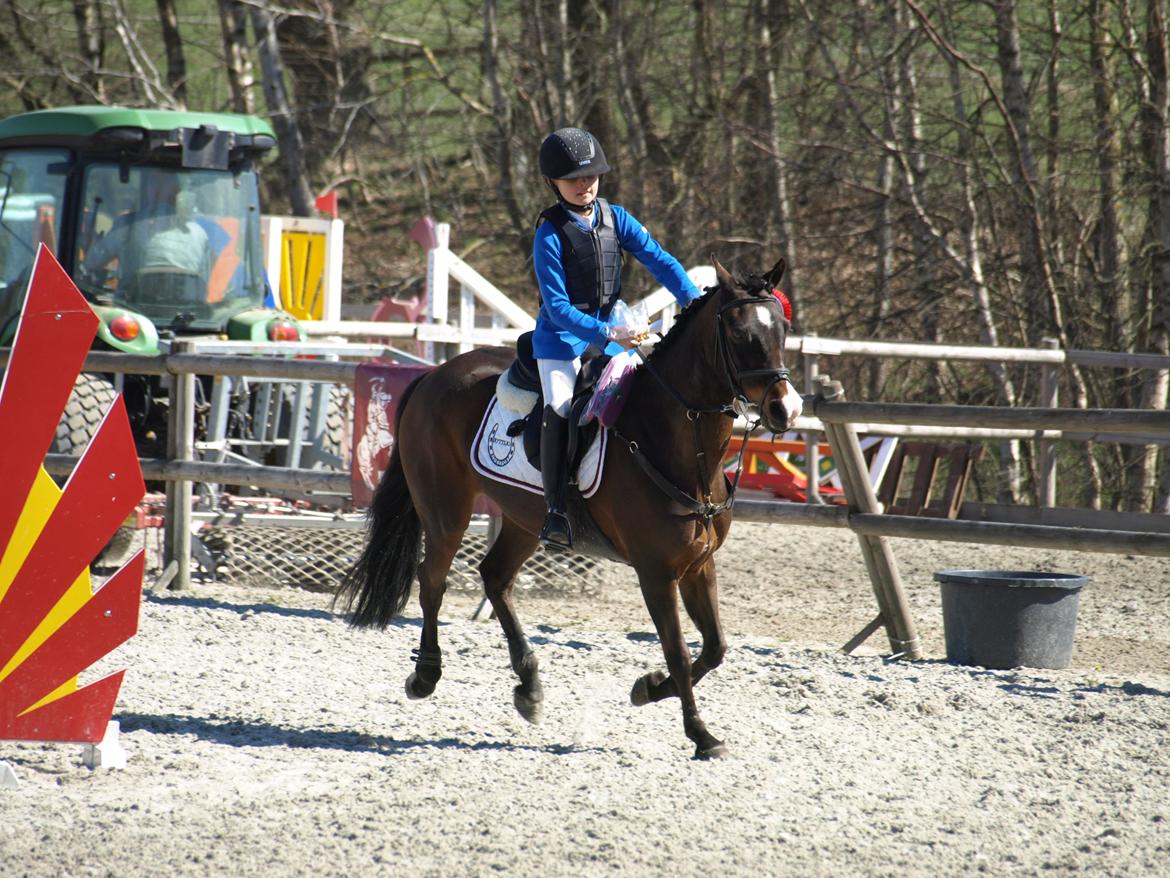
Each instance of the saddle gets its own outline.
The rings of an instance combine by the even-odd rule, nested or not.
[[[509,437],[523,436],[524,455],[536,469],[540,470],[540,448],[541,426],[544,403],[537,365],[532,346],[532,334],[530,330],[517,338],[517,357],[501,377],[500,382],[510,384],[518,390],[536,395],[527,415],[512,422],[506,432]],[[591,349],[582,357],[582,365],[575,387],[568,420],[569,434],[567,459],[570,473],[575,472],[584,453],[596,435],[599,425],[595,419],[581,427],[581,416],[588,404],[610,357]]]

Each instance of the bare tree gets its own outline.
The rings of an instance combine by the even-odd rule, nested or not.
[[[101,6],[98,0],[74,0],[73,5],[74,16],[77,28],[78,47],[83,68],[79,78],[94,100],[100,103],[104,101],[104,82],[101,73],[104,62],[105,45]]]
[[[784,20],[780,12],[780,0],[757,0],[756,15],[759,38],[756,61],[757,71],[756,76],[760,83],[759,124],[763,132],[764,153],[769,172],[770,197],[765,201],[764,214],[769,225],[769,239],[774,234],[787,267],[784,282],[785,291],[793,307],[794,329],[800,333],[803,308],[801,298],[800,269],[790,227],[791,208],[788,191],[788,168],[784,157],[778,110],[782,103],[777,84],[776,68],[778,55],[783,44],[779,31]]]
[[[241,0],[218,0],[218,7],[224,54],[225,68],[232,111],[252,115],[255,111],[253,70],[247,43],[247,11]]]
[[[1170,356],[1170,37],[1168,33],[1166,8],[1162,0],[1146,0],[1144,45],[1139,48],[1127,2],[1122,4],[1131,64],[1136,69],[1139,100],[1139,140],[1143,157],[1142,181],[1146,200],[1146,216],[1140,263],[1145,267],[1141,273],[1146,281],[1138,312],[1144,331],[1145,348]],[[1151,370],[1143,386],[1141,405],[1146,408],[1165,409],[1170,385],[1170,370]],[[1152,502],[1152,511],[1170,513],[1170,448],[1161,446],[1161,473]],[[1153,483],[1156,466],[1144,472],[1145,480]],[[1144,451],[1151,457],[1158,453],[1156,448],[1148,447]]]
[[[265,96],[280,146],[281,162],[285,171],[285,183],[293,214],[299,216],[311,216],[313,207],[313,200],[305,164],[303,143],[299,126],[293,112],[285,85],[283,63],[277,41],[272,13],[266,5],[252,6],[251,14],[262,71]]]
[[[167,65],[166,81],[173,99],[174,106],[178,109],[187,109],[187,75],[185,54],[182,39],[180,35],[177,11],[174,0],[156,0]]]
[[[494,124],[495,154],[499,180],[497,189],[505,206],[513,227],[517,233],[522,251],[527,251],[530,241],[527,231],[532,222],[522,209],[518,198],[514,169],[517,163],[514,151],[514,137],[512,105],[507,99],[501,78],[499,37],[496,0],[485,0],[484,7],[483,75],[491,96],[492,118]]]

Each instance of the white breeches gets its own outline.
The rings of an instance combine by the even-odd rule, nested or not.
[[[559,417],[568,417],[577,378],[581,368],[581,361],[579,357],[572,360],[537,359],[537,363],[545,406],[551,406]]]

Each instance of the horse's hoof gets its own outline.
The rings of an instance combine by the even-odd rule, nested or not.
[[[408,677],[405,684],[405,692],[408,698],[412,700],[420,700],[425,698],[433,693],[435,686],[433,683],[429,684],[421,680],[416,673],[412,672]]]
[[[697,747],[694,757],[697,760],[710,760],[723,758],[729,755],[728,749],[723,742],[715,741],[714,743],[705,747]]]
[[[638,707],[646,705],[651,701],[650,692],[651,688],[659,686],[666,678],[666,674],[661,671],[655,671],[639,677],[633,686],[630,695],[631,705]]]
[[[524,691],[524,687],[517,685],[514,689],[514,705],[520,715],[529,723],[536,724],[542,719],[543,707],[543,696],[534,698]]]

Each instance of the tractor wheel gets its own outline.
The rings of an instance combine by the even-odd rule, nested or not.
[[[344,385],[335,384],[331,386],[325,426],[321,444],[323,452],[335,456],[340,460],[342,469],[347,469],[349,461],[351,433],[351,413],[353,402],[351,389]]]
[[[50,448],[51,453],[64,454],[79,457],[88,445],[117,394],[112,384],[102,376],[82,373],[76,378],[74,388],[67,403]],[[120,527],[94,562],[95,567],[116,567],[128,558],[133,547],[134,528]]]
[[[102,376],[83,373],[76,378],[74,388],[67,403],[50,448],[51,453],[79,456],[92,438],[117,394],[112,384]]]

